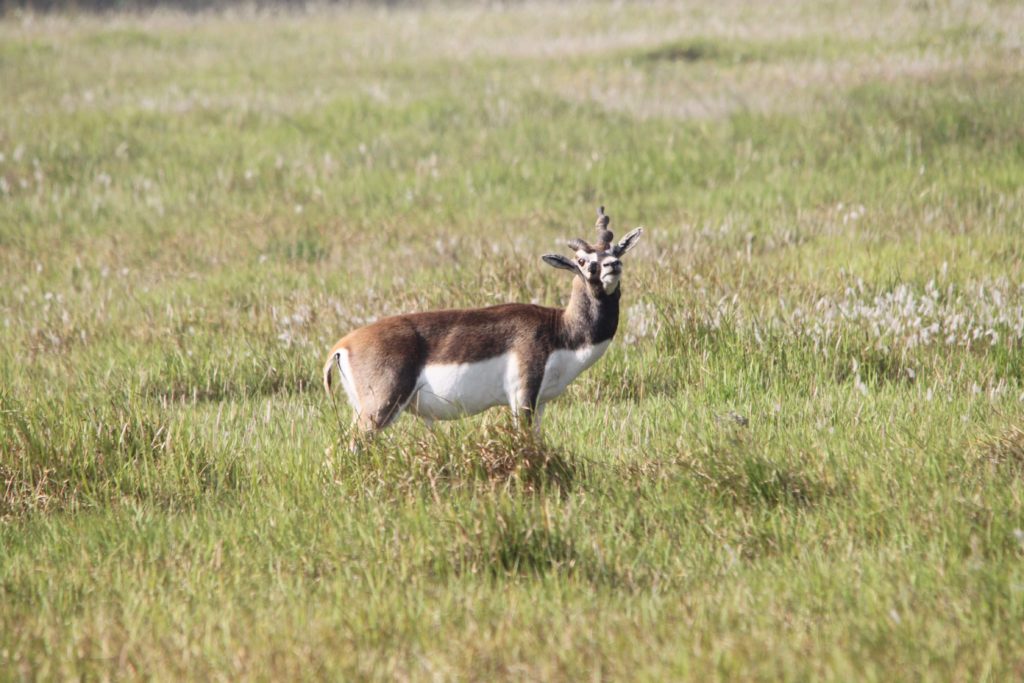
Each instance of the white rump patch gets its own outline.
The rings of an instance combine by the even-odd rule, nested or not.
[[[349,354],[347,349],[340,349],[337,353],[339,373],[341,381],[351,406],[357,416],[361,413],[361,409],[356,390],[351,367],[349,360]]]
[[[539,403],[550,401],[563,393],[571,381],[597,361],[607,349],[611,341],[610,339],[596,345],[583,347],[575,350],[558,350],[551,354],[547,361],[539,397]]]

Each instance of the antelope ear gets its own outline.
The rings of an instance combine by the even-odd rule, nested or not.
[[[612,250],[613,254],[618,257],[623,255],[633,248],[643,232],[643,227],[637,227],[626,235]]]
[[[569,270],[574,273],[578,272],[577,269],[569,259],[564,256],[556,254],[547,254],[542,256],[542,260],[549,265],[558,268]]]
[[[593,248],[583,240],[578,238],[570,240],[567,244],[568,248],[574,251],[578,251],[580,250],[588,252],[594,252]]]

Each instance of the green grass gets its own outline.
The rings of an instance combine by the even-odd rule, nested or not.
[[[9,16],[0,21],[0,680],[74,678],[681,680],[1009,680],[1024,671],[1024,250],[1019,233],[1024,220],[1024,19],[1012,3],[793,3],[778,5],[553,5],[318,10],[305,14]],[[619,234],[639,223],[648,228],[625,273],[623,324],[607,355],[546,412],[543,442],[517,432],[500,410],[428,431],[407,416],[362,454],[348,452],[349,408],[324,397],[318,378],[327,349],[345,332],[385,313],[513,301],[565,303],[570,283],[537,257],[591,231],[595,206],[606,204]]]

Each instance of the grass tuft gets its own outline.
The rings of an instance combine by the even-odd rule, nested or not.
[[[504,492],[512,495],[541,494],[565,495],[571,493],[585,469],[580,458],[538,437],[528,428],[522,428],[507,414],[493,421],[489,420],[471,427],[460,425],[440,425],[430,434],[414,428],[412,433],[385,433],[368,442],[359,442],[355,452],[349,452],[341,444],[348,443],[350,427],[343,428],[335,449],[340,455],[334,457],[334,467],[350,476],[354,474],[364,482],[363,491],[388,490],[401,497],[414,496],[483,495]]]
[[[981,462],[994,469],[1011,474],[1016,477],[1024,476],[1024,430],[1017,426],[1011,426],[1000,434],[982,442],[980,448]]]
[[[799,452],[788,454],[783,458],[772,458],[748,435],[736,429],[732,434],[723,437],[681,457],[679,463],[693,480],[697,487],[715,500],[726,505],[751,508],[764,507],[784,507],[801,508],[813,506],[841,492],[841,486],[829,477],[813,471],[802,461],[807,457]]]

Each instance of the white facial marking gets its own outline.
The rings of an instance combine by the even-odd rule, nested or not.
[[[621,277],[622,263],[618,258],[611,254],[602,254],[601,263],[601,276],[600,278],[606,292],[611,295],[617,289]]]
[[[576,252],[577,259],[576,263],[585,278],[589,281],[592,276],[590,269],[590,264],[598,264],[598,275],[606,293],[611,294],[615,292],[619,284],[621,277],[622,262],[619,258],[608,252],[586,252],[581,250]]]
[[[575,262],[578,268],[582,271],[585,276],[589,275],[588,269],[590,264],[598,261],[598,254],[580,250],[576,252],[576,260]]]

